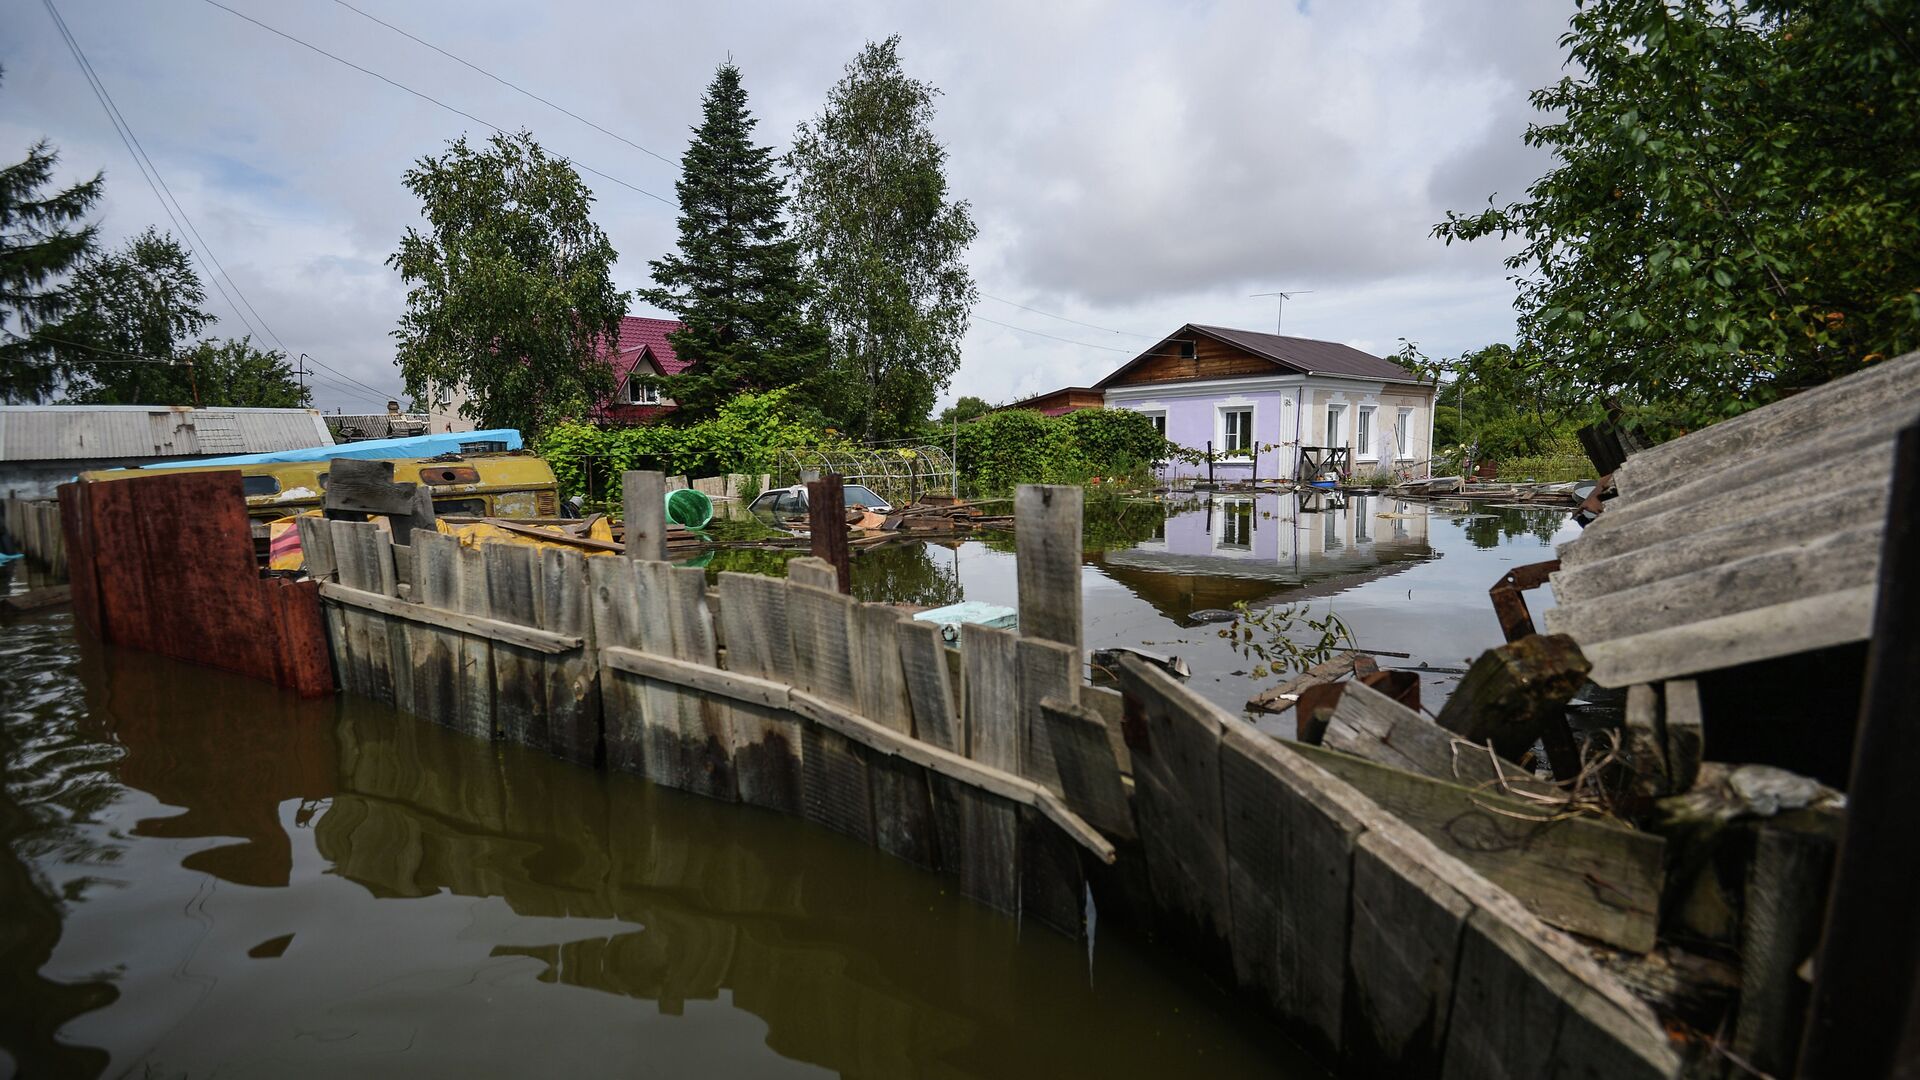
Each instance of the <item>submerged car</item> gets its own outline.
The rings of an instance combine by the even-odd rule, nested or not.
[[[809,510],[807,492],[804,484],[790,487],[772,489],[757,496],[748,506],[750,512],[771,514],[777,517],[790,517],[806,515]],[[891,512],[893,506],[871,489],[863,485],[847,484],[844,488],[844,503],[849,508],[861,508],[883,514]]]

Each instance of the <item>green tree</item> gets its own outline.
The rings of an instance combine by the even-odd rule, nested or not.
[[[1521,236],[1526,244],[1513,258],[1522,349],[1540,355],[1539,377],[1591,401],[1615,394],[1685,427],[1762,405],[1793,388],[1816,384],[1920,345],[1920,35],[1910,0],[1588,0],[1579,6],[1564,37],[1570,74],[1531,95],[1549,120],[1529,126],[1526,142],[1553,150],[1558,164],[1517,202],[1468,215],[1452,213],[1434,231],[1449,242],[1496,234]]]
[[[96,225],[79,224],[102,194],[102,175],[55,192],[47,190],[58,162],[57,152],[43,139],[29,148],[26,159],[0,169],[0,402],[35,401],[54,391],[64,371],[53,355],[53,346],[43,332],[47,325],[59,319],[68,308],[67,294],[52,282],[73,270],[94,248]]]
[[[312,405],[312,391],[299,383],[294,369],[283,351],[257,349],[248,338],[200,342],[184,354],[182,359],[191,364],[202,404],[208,406],[260,408],[304,408]]]
[[[203,308],[207,296],[183,244],[151,227],[119,249],[88,256],[64,287],[67,314],[45,331],[56,362],[69,373],[65,397],[75,402],[99,404],[193,405],[197,373],[183,360],[190,344],[215,318]]]
[[[797,235],[820,288],[813,309],[831,335],[834,381],[827,411],[848,428],[870,438],[917,430],[959,365],[959,347],[977,291],[963,257],[977,231],[965,202],[950,201],[944,169],[946,152],[931,132],[936,87],[907,77],[899,64],[897,36],[863,48],[814,120],[800,124],[789,159],[797,178],[794,211]]]
[[[410,286],[406,311],[393,335],[399,342],[397,361],[408,393],[422,399],[432,386],[463,386],[470,396],[461,413],[483,427],[514,427],[530,435],[611,395],[612,371],[602,358],[603,344],[615,340],[628,295],[613,287],[609,269],[616,252],[590,216],[592,196],[568,161],[550,156],[525,132],[495,135],[484,147],[474,148],[462,136],[440,157],[422,157],[405,175],[405,184],[421,201],[428,232],[409,227],[390,263]]]
[[[1603,405],[1572,394],[1556,379],[1544,359],[1506,344],[1494,344],[1427,367],[1452,372],[1453,378],[1437,387],[1433,436],[1437,453],[1452,447],[1478,447],[1478,458],[1494,460],[1550,453],[1572,440],[1578,427],[1603,417]]]
[[[807,314],[808,295],[796,244],[783,222],[785,179],[775,173],[772,150],[751,141],[757,120],[749,113],[738,67],[726,62],[719,67],[704,98],[704,118],[682,160],[682,175],[675,185],[680,209],[678,251],[650,262],[656,287],[640,291],[639,297],[678,316],[684,327],[668,336],[679,357],[693,364],[687,372],[652,380],[677,404],[676,421],[696,421],[711,416],[733,395],[801,384],[819,377],[826,364],[826,334]]]
[[[933,427],[936,431],[949,428],[956,423],[964,423],[993,412],[994,406],[983,399],[973,395],[963,395],[939,414],[933,421]]]

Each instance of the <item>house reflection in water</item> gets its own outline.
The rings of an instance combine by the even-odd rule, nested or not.
[[[1094,557],[1101,569],[1167,616],[1178,619],[1202,608],[1228,608],[1240,601],[1257,607],[1333,594],[1436,557],[1429,544],[1426,506],[1378,496],[1298,492],[1245,495],[1215,495],[1185,503],[1169,503],[1166,520],[1151,540]]]

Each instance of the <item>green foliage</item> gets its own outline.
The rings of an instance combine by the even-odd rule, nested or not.
[[[824,412],[871,440],[916,432],[959,365],[959,348],[977,292],[964,256],[977,231],[965,201],[949,201],[944,169],[946,152],[931,132],[937,88],[908,77],[900,67],[897,36],[865,47],[848,67],[818,117],[799,126],[788,161],[798,179],[793,205],[797,235],[819,288],[812,310],[831,335],[832,362]]]
[[[1589,401],[1617,395],[1678,426],[1699,424],[1765,404],[1790,389],[1819,383],[1920,346],[1920,76],[1920,26],[1909,0],[1590,0],[1578,7],[1566,36],[1569,75],[1531,95],[1550,120],[1530,126],[1525,141],[1554,152],[1558,165],[1518,202],[1469,215],[1451,214],[1434,232],[1448,241],[1513,234],[1526,242],[1513,258],[1521,338],[1542,381]]]
[[[1498,479],[1508,481],[1533,481],[1545,483],[1558,483],[1593,478],[1593,466],[1582,451],[1576,450],[1497,459]]]
[[[774,173],[771,149],[753,144],[751,136],[757,121],[749,112],[739,70],[729,62],[720,66],[704,99],[704,118],[682,160],[682,175],[675,185],[680,209],[678,250],[650,263],[656,287],[640,291],[641,298],[676,315],[685,326],[669,336],[677,354],[694,365],[685,373],[653,380],[677,405],[675,423],[708,419],[732,395],[806,383],[823,377],[827,364],[826,332],[806,315],[809,292],[800,266],[798,242],[786,235],[784,179]]]
[[[992,412],[995,407],[983,399],[973,395],[963,395],[939,414],[932,422],[933,431],[950,430],[955,423],[965,423]]]
[[[628,427],[600,427],[572,420],[553,425],[534,439],[534,450],[550,464],[564,492],[617,500],[618,475],[639,466],[643,458],[651,457],[669,474],[703,476],[735,472],[753,474],[771,471],[779,451],[824,445],[828,440],[816,416],[794,403],[791,389],[782,389],[759,394],[742,394],[726,402],[712,418],[687,425],[644,425]]]
[[[1127,410],[1081,410],[1052,418],[1024,408],[996,412],[960,426],[957,436],[960,466],[965,483],[978,494],[1001,494],[1021,483],[1084,483],[1093,478],[1143,481],[1151,465],[1176,457],[1180,452],[1156,430],[1148,416]]]
[[[1313,618],[1310,605],[1304,602],[1252,610],[1248,602],[1240,601],[1232,605],[1237,617],[1233,622],[1216,631],[1240,656],[1261,661],[1249,674],[1256,679],[1308,669],[1355,645],[1351,630],[1330,607],[1321,618]]]
[[[68,369],[55,360],[53,343],[45,338],[45,327],[62,317],[71,305],[67,291],[49,284],[75,269],[93,249],[97,226],[79,223],[99,199],[103,187],[101,174],[62,190],[48,191],[59,156],[45,139],[31,145],[24,160],[0,169],[0,402],[37,401],[52,392]]]
[[[1571,444],[1579,454],[1574,433],[1581,426],[1601,419],[1604,411],[1597,403],[1580,399],[1539,356],[1498,343],[1437,364],[1422,362],[1421,370],[1431,373],[1450,371],[1454,378],[1439,385],[1434,408],[1434,452],[1437,469],[1458,468],[1463,457],[1504,462],[1511,458],[1540,457],[1564,451]]]
[[[65,287],[68,312],[47,331],[56,362],[70,372],[64,397],[73,402],[97,404],[193,405],[194,371],[181,361],[190,341],[215,319],[202,307],[207,297],[186,249],[174,238],[150,228],[117,250],[88,256]]]
[[[208,406],[263,408],[303,408],[311,406],[311,390],[299,384],[294,370],[283,351],[257,349],[248,338],[200,342],[181,358],[192,365],[202,404]]]
[[[399,363],[408,394],[426,398],[431,386],[462,386],[470,394],[461,414],[483,428],[513,427],[533,436],[555,421],[606,399],[614,389],[610,370],[599,354],[601,343],[617,339],[618,321],[625,314],[627,295],[613,287],[609,272],[616,252],[589,214],[592,196],[568,161],[548,156],[527,132],[495,135],[485,147],[474,149],[462,136],[440,157],[422,157],[405,175],[405,184],[421,201],[429,232],[409,227],[390,263],[411,287],[396,338]]]

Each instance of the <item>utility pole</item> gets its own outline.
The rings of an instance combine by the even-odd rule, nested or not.
[[[1280,333],[1284,310],[1284,301],[1298,295],[1305,295],[1315,290],[1296,290],[1291,292],[1283,291],[1278,291],[1255,294],[1249,294],[1253,297],[1272,297],[1277,298],[1276,329],[1276,334]]]

